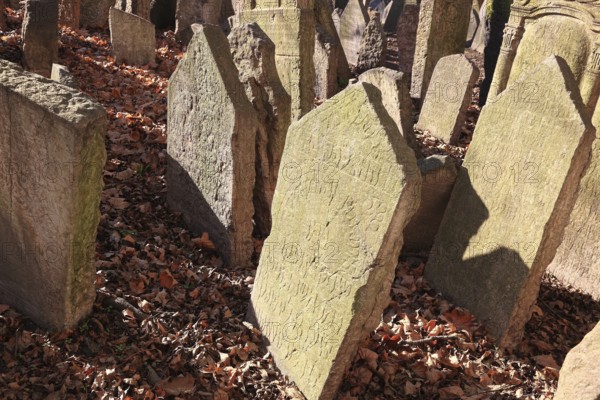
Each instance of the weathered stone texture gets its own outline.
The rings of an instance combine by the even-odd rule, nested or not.
[[[198,233],[207,232],[220,251],[225,262],[230,265],[244,265],[248,263],[253,252],[252,233],[254,173],[254,168],[246,168],[255,164],[255,145],[257,124],[256,113],[248,99],[229,50],[229,42],[218,26],[193,24],[192,28],[195,33],[188,47],[187,52],[169,81],[168,118],[168,204],[174,211],[181,212],[184,220],[191,230]]]
[[[509,89],[482,110],[468,153],[454,189],[425,271],[425,276],[437,290],[456,304],[466,308],[487,325],[488,330],[497,337],[499,347],[512,348],[519,342],[537,296],[543,274],[554,257],[575,202],[575,194],[584,169],[589,162],[595,132],[578,92],[577,83],[565,62],[552,56],[516,83],[535,85],[539,88],[536,98],[515,99]]]
[[[598,379],[600,372],[600,365],[598,361],[600,358],[600,323],[589,333],[588,333],[580,343],[568,353],[562,366],[558,383],[558,387],[553,399],[556,400],[597,400],[600,396],[600,382]]]
[[[25,14],[23,22],[22,34],[23,40],[23,63],[25,68],[30,71],[44,76],[49,78],[51,71],[52,63],[58,61],[58,0],[54,1],[34,0],[27,0],[25,3]]]
[[[434,155],[417,161],[422,178],[421,202],[418,210],[404,230],[404,251],[416,253],[430,250],[437,234],[446,209],[458,175],[458,169],[455,161],[449,156]]]
[[[422,0],[420,9],[418,29],[411,84],[411,97],[423,100],[426,93],[434,68],[440,59],[451,54],[463,54],[469,22],[469,16],[472,5],[472,0]]]
[[[378,89],[369,84],[359,83],[343,91],[290,127],[282,163],[282,175],[276,191],[273,206],[273,229],[263,248],[251,299],[249,319],[260,327],[278,367],[293,380],[308,399],[330,400],[334,398],[345,371],[355,355],[359,343],[378,325],[383,311],[389,301],[389,293],[402,242],[402,230],[418,206],[421,179],[416,169],[415,155],[404,143],[396,126],[383,107]]]
[[[275,45],[260,28],[256,23],[239,25],[232,30],[228,38],[234,62],[238,69],[241,81],[244,85],[249,99],[257,112],[259,123],[259,127],[256,137],[256,183],[254,189],[254,209],[255,233],[260,237],[267,237],[271,229],[272,220],[271,215],[271,208],[273,196],[277,182],[280,164],[288,128],[291,122],[291,99],[281,83],[277,70],[275,60]],[[252,164],[246,168],[253,168]]]
[[[479,77],[479,71],[462,53],[445,57],[439,60],[432,76],[420,115],[419,119],[416,125],[418,129],[429,131],[432,135],[443,140],[448,144],[456,145],[460,137],[461,131],[466,119],[466,114],[472,99],[473,88]]]
[[[318,25],[315,37],[315,51],[314,56],[315,78],[315,95],[317,99],[325,100],[339,92],[338,77],[338,53],[341,48],[337,46],[333,38]]]
[[[71,28],[75,29],[79,28],[80,18],[80,10],[81,0],[59,0],[59,23],[67,26]]]
[[[0,188],[0,239],[2,243],[0,270],[0,302],[11,305],[44,328],[61,329],[74,326],[91,311],[95,296],[94,280],[95,276],[94,258],[96,233],[100,215],[99,208],[103,171],[106,158],[104,140],[107,124],[105,111],[101,106],[83,94],[65,86],[24,71],[14,64],[0,60]]]
[[[590,295],[596,300],[600,300],[600,168],[600,140],[595,140],[591,163],[582,180],[578,193],[578,197],[562,242],[552,263],[549,268],[549,272],[553,274],[562,281]]]
[[[108,26],[109,9],[115,4],[115,0],[81,0],[80,15],[80,26],[87,28],[104,28]]]
[[[397,28],[397,35],[399,66],[399,70],[407,75],[408,81],[410,84],[414,61],[417,31],[419,22],[420,0],[406,0],[403,9],[402,13],[399,18]]]
[[[214,25],[218,25],[221,14],[222,0],[177,0],[176,15],[175,13],[176,23],[175,35],[177,39],[185,44],[191,40],[193,33],[191,25],[195,23],[202,23]]]
[[[356,72],[362,72],[366,70],[383,66],[385,60],[387,48],[387,39],[383,31],[379,13],[375,11],[370,11],[370,20],[363,33],[356,68]]]
[[[151,22],[136,15],[113,8],[110,11],[109,21],[111,37],[112,51],[117,63],[125,62],[132,65],[144,65],[154,61],[155,57],[156,40],[155,35],[155,27]]]
[[[52,80],[75,89],[79,89],[79,86],[75,78],[69,71],[65,66],[58,64],[52,64],[51,79]]]
[[[466,47],[470,47],[472,43],[479,28],[479,12],[473,9],[471,11],[468,30],[467,32],[466,43]]]
[[[349,1],[340,18],[340,30],[339,34],[342,46],[344,50],[347,59],[350,64],[356,65],[358,60],[358,56],[362,39],[363,33],[368,23],[369,19],[367,9],[362,0],[349,0]]]
[[[412,148],[418,158],[422,157],[421,152],[413,127],[413,106],[407,83],[407,75],[397,71],[384,67],[380,67],[365,72],[358,77],[359,81],[369,83],[378,88],[381,92],[383,105],[398,127],[402,136],[410,148]]]
[[[116,0],[115,8],[129,13],[134,14],[146,20],[150,20],[150,8],[151,0]]]

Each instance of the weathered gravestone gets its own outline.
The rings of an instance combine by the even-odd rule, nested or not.
[[[106,159],[104,140],[107,125],[105,109],[83,94],[65,86],[24,71],[14,64],[0,60],[0,139],[0,239],[2,243],[0,270],[0,302],[14,306],[42,327],[60,329],[74,326],[91,311],[95,296],[94,282],[95,268],[93,263],[96,233],[100,215],[99,208],[103,169]]]
[[[581,182],[576,203],[565,232],[564,238],[548,271],[554,275],[560,280],[590,295],[596,300],[600,300],[600,168],[600,140],[596,139],[592,155],[592,161]]]
[[[339,34],[342,46],[344,50],[347,59],[349,63],[355,66],[358,60],[358,55],[362,39],[363,33],[368,23],[369,19],[367,8],[362,0],[349,0],[349,1],[340,18],[340,30]]]
[[[382,20],[383,28],[386,33],[392,33],[396,31],[398,23],[399,18],[403,11],[403,8],[405,4],[405,0],[391,0],[387,5],[382,16]]]
[[[381,22],[379,13],[376,11],[370,11],[370,20],[363,33],[356,68],[356,72],[363,72],[369,69],[380,67],[384,65],[387,48],[387,40]]]
[[[478,29],[479,29],[479,14],[476,10],[472,9],[471,11],[468,30],[467,32],[466,43],[466,47],[470,47],[473,42],[474,39]]]
[[[237,17],[239,23],[247,23],[256,22],[267,35],[275,43],[277,69],[283,85],[292,98],[292,119],[297,120],[313,109],[315,95],[314,91],[315,79],[314,59],[315,33],[315,14],[312,2],[301,2],[284,4],[280,7],[273,7],[273,3],[263,0],[254,2],[244,1],[243,8]]]
[[[112,51],[117,63],[127,62],[132,65],[144,65],[154,61],[155,57],[156,40],[155,35],[155,27],[151,22],[136,15],[113,8],[110,9],[109,21],[111,37]]]
[[[25,13],[22,30],[23,44],[23,63],[25,68],[30,71],[44,76],[49,78],[51,71],[52,63],[57,61],[58,57],[58,1],[34,0],[27,0],[25,3]]]
[[[176,21],[175,35],[178,40],[186,44],[191,40],[193,33],[191,26],[195,23],[202,23],[214,25],[218,25],[221,14],[222,0],[177,0],[176,13],[175,15]]]
[[[150,6],[151,0],[116,0],[115,7],[116,9],[132,14],[134,14],[146,20],[150,20]]]
[[[478,17],[479,21],[479,25],[476,31],[471,44],[470,48],[483,54],[486,46],[487,46],[490,36],[490,26],[486,11],[487,9],[487,0],[484,0],[479,10]],[[491,71],[492,71],[491,75],[493,76],[493,68],[495,68],[495,60],[494,65]],[[498,52],[500,46],[498,44]],[[502,41],[500,37],[500,43]],[[507,19],[508,21],[508,14]],[[485,68],[485,62],[484,65]],[[491,77],[490,80],[491,83]]]
[[[590,113],[594,110],[600,94],[600,34],[596,28],[600,23],[600,8],[596,2],[590,2],[559,0],[550,2],[544,0],[516,1],[511,8],[509,21],[504,30],[504,35],[488,98],[492,99],[547,57],[555,54],[567,62],[577,80],[581,95]],[[523,92],[529,88],[521,88]]]
[[[65,66],[58,64],[52,64],[51,79],[52,80],[75,89],[79,89],[79,86],[75,78]]]
[[[473,88],[479,77],[479,71],[462,53],[445,57],[439,60],[431,79],[419,119],[416,125],[418,129],[429,131],[432,135],[443,140],[448,144],[456,145],[460,137],[461,131],[466,119],[466,114],[472,99]]]
[[[252,233],[254,173],[256,132],[257,126],[256,113],[248,99],[229,50],[229,42],[218,26],[193,24],[192,28],[194,35],[183,58],[169,81],[168,118],[168,203],[173,210],[182,213],[184,221],[196,233],[207,232],[228,265],[246,265],[253,253]]]
[[[406,0],[404,4],[402,13],[399,18],[396,33],[398,48],[399,70],[407,75],[408,81],[410,84],[413,67],[416,45],[416,39],[419,20],[420,4],[420,0]]]
[[[260,28],[256,23],[239,25],[233,28],[228,38],[233,59],[238,69],[241,82],[244,84],[248,96],[257,113],[259,125],[256,137],[256,163],[245,167],[249,169],[256,168],[256,181],[254,189],[254,211],[255,233],[261,237],[267,237],[271,229],[271,208],[273,196],[277,182],[287,131],[291,122],[291,99],[281,83],[275,63],[275,45]]]
[[[583,172],[588,163],[595,132],[578,91],[573,75],[564,61],[553,56],[516,82],[536,85],[540,90],[535,98],[515,99],[509,89],[482,110],[468,153],[454,189],[425,271],[425,276],[435,288],[458,305],[465,307],[486,324],[490,332],[497,337],[499,347],[511,348],[518,344],[537,296],[541,279],[558,248],[575,201],[575,195]]]
[[[87,28],[104,28],[108,26],[108,17],[110,8],[115,5],[115,0],[81,0],[80,15],[80,26]]]
[[[75,29],[79,28],[80,18],[80,6],[81,0],[59,0],[59,23],[67,26],[71,28]]]
[[[587,334],[581,342],[568,353],[561,368],[557,391],[552,399],[556,400],[597,400],[600,396],[600,382],[597,377],[600,373],[600,365],[598,361],[600,358],[600,323],[591,332]]]
[[[410,96],[407,83],[407,75],[397,71],[384,67],[380,67],[364,72],[358,77],[359,81],[369,83],[378,88],[381,92],[383,105],[396,124],[401,134],[408,146],[412,148],[417,158],[423,157],[415,135],[413,127],[413,105]]]
[[[359,343],[376,327],[387,304],[402,241],[402,230],[417,208],[421,183],[413,153],[402,140],[394,122],[383,107],[378,89],[369,84],[359,83],[346,89],[290,127],[282,163],[281,177],[276,190],[273,206],[273,229],[263,248],[252,294],[248,319],[259,326],[278,367],[296,383],[308,400],[329,400],[334,398],[345,371],[354,357]]]
[[[440,59],[451,54],[463,54],[469,22],[469,17],[472,5],[472,0],[423,0],[421,3],[411,84],[411,97],[421,100],[425,97],[433,70]]]

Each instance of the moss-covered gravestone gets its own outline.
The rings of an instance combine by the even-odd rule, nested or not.
[[[516,97],[510,87],[482,110],[468,153],[454,189],[425,271],[425,276],[437,290],[457,304],[467,308],[498,338],[500,347],[510,348],[518,344],[537,297],[542,276],[556,253],[575,202],[575,196],[583,171],[589,163],[594,130],[579,94],[576,81],[567,64],[553,55],[516,83],[537,87],[536,95],[525,98]]]
[[[356,353],[358,345],[376,327],[389,300],[389,293],[402,241],[402,231],[418,207],[421,183],[413,152],[402,139],[395,123],[383,107],[380,91],[368,83],[358,83],[343,91],[290,127],[273,205],[273,229],[263,248],[252,294],[249,319],[260,328],[279,368],[293,380],[309,400],[333,400],[346,369]]]

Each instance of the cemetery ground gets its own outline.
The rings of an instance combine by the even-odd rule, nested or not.
[[[105,141],[109,159],[104,170],[105,187],[101,203],[101,219],[96,246],[96,301],[93,313],[73,330],[48,333],[9,307],[0,305],[0,399],[77,399],[81,398],[122,399],[302,399],[300,392],[279,373],[268,354],[261,350],[261,333],[244,321],[256,268],[232,269],[223,266],[209,237],[193,235],[184,229],[183,221],[166,208],[166,144],[167,82],[183,53],[171,31],[157,33],[156,62],[140,68],[114,64],[107,30],[74,31],[61,28],[59,63],[66,65],[79,81],[80,88],[106,108],[110,124]],[[522,344],[511,354],[500,354],[483,326],[465,309],[457,308],[437,295],[422,277],[427,255],[404,254],[398,265],[389,304],[377,329],[363,342],[339,392],[338,399],[551,399],[557,383],[558,371],[566,355],[600,319],[600,306],[589,297],[559,285],[550,275],[545,278]],[[9,29],[0,36],[0,58],[20,63],[20,14],[9,13]],[[469,132],[464,133],[459,147],[447,147],[425,134],[419,134],[426,155],[447,152],[460,159],[468,146]],[[471,131],[479,109],[474,105],[469,109],[468,126]],[[288,327],[288,340],[294,340],[294,327]],[[261,241],[255,241],[256,257],[260,255]]]

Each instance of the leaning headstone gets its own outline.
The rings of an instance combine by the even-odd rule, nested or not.
[[[86,28],[104,28],[108,26],[109,9],[115,4],[115,0],[81,0],[80,15],[80,26]]]
[[[472,8],[469,23],[466,40],[466,47],[470,47],[473,42],[474,39],[478,29],[479,29],[479,14],[473,9]]]
[[[239,72],[240,79],[246,89],[246,93],[257,113],[259,122],[259,127],[256,137],[256,181],[254,189],[254,210],[255,233],[260,237],[267,237],[270,232],[272,223],[271,212],[272,201],[278,177],[287,131],[291,122],[291,99],[283,87],[278,74],[275,61],[275,45],[256,23],[241,25],[233,29],[228,37],[234,62]]]
[[[411,84],[411,97],[423,100],[427,91],[431,76],[438,61],[443,57],[454,54],[463,54],[469,22],[469,17],[472,6],[472,0],[423,0],[421,4]]]
[[[175,26],[176,0],[152,0],[150,7],[150,21],[155,25],[157,29],[164,29]]]
[[[261,329],[269,350],[280,369],[293,380],[309,400],[330,400],[334,398],[346,370],[356,353],[358,346],[378,324],[382,313],[389,301],[389,293],[402,242],[402,230],[417,208],[421,183],[414,155],[401,138],[396,126],[383,107],[378,89],[366,83],[359,83],[346,89],[290,126],[282,163],[282,174],[276,190],[273,206],[273,229],[263,248],[252,294],[248,318]]]
[[[383,28],[386,33],[394,33],[397,29],[398,21],[403,11],[403,8],[405,4],[405,0],[391,0],[387,5],[382,16],[382,20]]]
[[[432,76],[420,115],[419,119],[416,125],[418,129],[429,131],[432,135],[452,145],[456,145],[459,140],[462,128],[465,122],[467,111],[472,99],[473,88],[479,77],[479,71],[462,53],[445,57],[439,60]]]
[[[417,161],[422,178],[421,202],[418,210],[404,230],[404,251],[414,253],[428,251],[432,248],[436,234],[437,234],[458,175],[457,163],[449,156],[434,155]]]
[[[517,83],[535,85],[538,89],[536,97],[517,98],[510,88],[482,110],[475,132],[444,217],[425,271],[425,277],[440,292],[456,304],[466,308],[487,325],[488,331],[497,338],[499,347],[511,349],[518,344],[536,299],[543,274],[555,255],[575,202],[575,196],[582,175],[589,161],[595,131],[579,94],[576,81],[564,60],[551,56]]]
[[[100,216],[99,207],[103,181],[103,169],[106,159],[104,140],[107,124],[106,114],[103,107],[80,92],[33,74],[24,71],[14,64],[0,60],[0,161],[0,239],[2,243],[2,261],[0,265],[0,302],[13,306],[42,327],[60,330],[76,326],[79,321],[90,313],[95,299],[94,279],[95,275],[94,259],[96,234]]]
[[[49,78],[51,71],[52,63],[58,61],[58,1],[30,0],[25,1],[25,13],[22,30],[23,44],[23,62],[24,66],[27,70],[44,76]]]
[[[342,46],[349,64],[356,65],[358,60],[358,55],[363,34],[369,20],[367,9],[362,0],[349,0],[349,1],[340,18],[340,32],[339,34]]]
[[[385,67],[380,67],[362,73],[358,78],[359,81],[369,83],[376,87],[381,91],[383,104],[389,114],[397,125],[400,132],[409,147],[413,149],[417,158],[423,157],[413,128],[413,104],[409,92],[407,81],[407,74],[402,73]]]
[[[176,17],[176,25],[175,32],[176,38],[184,44],[186,44],[191,40],[193,33],[191,26],[195,23],[202,23],[214,25],[218,25],[221,13],[222,0],[209,0],[205,1],[193,0],[177,0],[175,19]]]
[[[598,138],[594,144],[591,163],[582,180],[575,206],[566,229],[563,240],[551,265],[548,270],[561,281],[592,296],[596,300],[600,300],[600,200],[600,149],[600,142]]]
[[[189,44],[187,52],[169,81],[168,118],[168,162],[167,179],[168,185],[167,200],[172,210],[182,213],[184,221],[194,233],[206,232],[219,250],[227,265],[247,265],[253,253],[252,233],[253,201],[255,150],[255,137],[257,126],[256,113],[248,99],[229,50],[229,42],[218,26],[192,24],[194,35]]]
[[[398,48],[399,70],[400,71],[408,75],[408,82],[410,83],[413,67],[416,45],[416,39],[419,20],[420,4],[420,0],[406,0],[403,9],[402,13],[399,18],[396,33]]]
[[[569,351],[560,370],[560,375],[557,390],[553,398],[555,400],[596,400],[600,398],[600,382],[597,375],[600,374],[600,365],[598,361],[600,358],[600,324],[598,324],[578,345]]]
[[[131,65],[144,65],[154,61],[155,57],[156,40],[155,35],[155,28],[152,23],[136,15],[113,8],[111,8],[109,18],[112,48],[113,54],[117,63],[126,62]]]
[[[80,18],[80,6],[81,0],[59,0],[59,23],[67,26],[71,28],[75,29],[79,28]]]
[[[486,46],[487,46],[490,37],[490,33],[489,31],[490,27],[489,22],[487,18],[487,0],[484,0],[479,11],[478,16],[479,21],[479,26],[476,31],[472,42],[470,46],[471,49],[483,54]],[[493,76],[493,69],[492,74]]]
[[[150,6],[151,0],[116,0],[115,8],[129,13],[134,14],[146,20],[150,20]]]
[[[51,75],[50,79],[54,81],[70,87],[75,89],[79,89],[79,86],[74,76],[70,72],[67,67],[59,64],[53,63],[52,66]]]
[[[363,33],[356,67],[356,71],[360,73],[370,69],[383,66],[385,60],[387,48],[387,39],[383,31],[379,13],[376,11],[370,11],[370,20]]]
[[[315,51],[314,56],[315,78],[315,98],[323,100],[330,98],[339,91],[338,76],[338,53],[341,47],[337,46],[333,38],[319,26],[317,26],[315,37]]]

